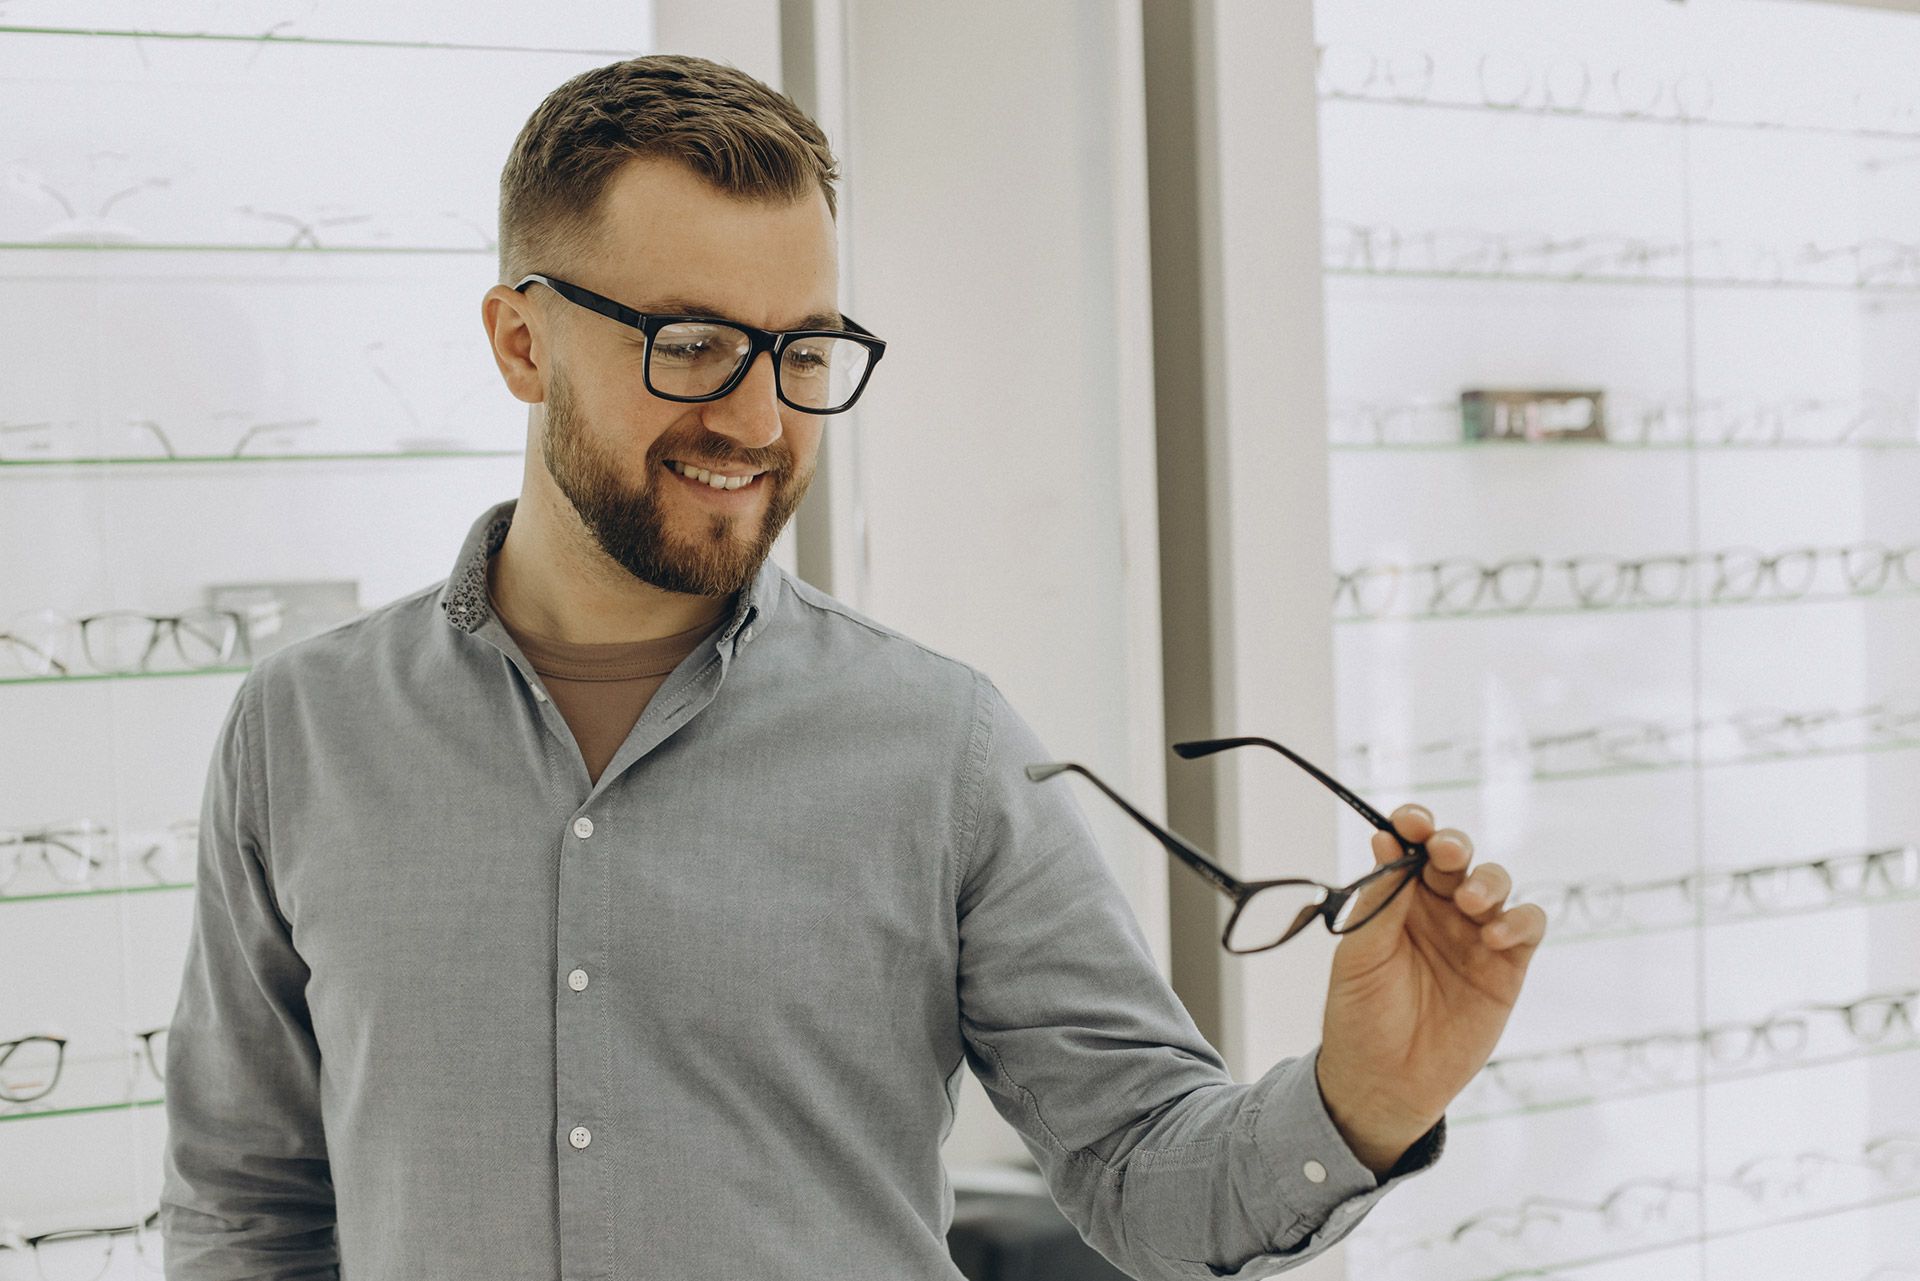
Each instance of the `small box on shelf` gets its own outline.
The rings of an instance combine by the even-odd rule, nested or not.
[[[1602,441],[1606,439],[1604,392],[1597,390],[1506,390],[1470,389],[1460,393],[1463,438],[1468,441]]]

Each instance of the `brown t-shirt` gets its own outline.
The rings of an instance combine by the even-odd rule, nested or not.
[[[596,644],[573,643],[531,632],[508,617],[493,599],[489,574],[489,601],[506,631],[523,652],[572,730],[592,780],[596,782],[668,675],[714,630],[730,617],[732,600],[723,600],[715,617],[681,633],[650,640]]]

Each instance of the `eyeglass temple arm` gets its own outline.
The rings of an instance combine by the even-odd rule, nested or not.
[[[1277,742],[1263,737],[1247,736],[1218,739],[1189,741],[1172,744],[1172,750],[1184,758],[1193,759],[1227,749],[1253,745],[1264,746],[1275,750],[1326,786],[1379,830],[1388,833],[1408,851],[1413,852],[1414,846],[1401,837],[1393,825],[1367,802],[1313,764]]]
[[[1077,772],[1089,780],[1151,834],[1171,853],[1180,859],[1222,892],[1238,899],[1245,892],[1245,885],[1180,836],[1166,829],[1138,810],[1089,770],[1074,762],[1030,764],[1024,770],[1032,781],[1039,782],[1065,771]]]

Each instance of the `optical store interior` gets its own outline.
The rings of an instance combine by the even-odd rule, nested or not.
[[[1175,740],[1260,734],[1290,745],[1381,811],[1422,804],[1547,913],[1547,932],[1493,1054],[1447,1107],[1445,1152],[1291,1274],[1326,1281],[1920,1281],[1920,288],[1920,6],[1895,0],[1103,0],[1096,4],[863,0],[580,0],[564,5],[346,0],[0,0],[0,976],[0,1281],[209,1275],[166,1271],[161,1225],[167,1046],[194,927],[204,798],[222,727],[254,663],[446,578],[477,516],[522,489],[529,421],[493,358],[479,304],[498,279],[500,169],[533,108],[570,76],[643,53],[695,53],[758,76],[819,121],[837,156],[840,306],[888,344],[856,406],[825,421],[813,488],[770,553],[787,573],[994,681],[1058,761],[1079,761],[1237,875],[1348,884],[1374,865],[1366,819],[1275,757],[1180,759]],[[1317,925],[1283,948],[1237,956],[1220,945],[1233,904],[1084,781],[1063,778],[1159,970],[1238,1082],[1318,1046],[1337,938]],[[953,1199],[950,1275],[985,1281],[1129,1276],[1080,1239],[1003,1104],[963,1071],[942,1156]]]

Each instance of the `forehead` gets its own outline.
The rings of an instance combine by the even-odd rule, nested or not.
[[[597,268],[610,296],[641,309],[664,300],[698,300],[724,316],[769,328],[781,328],[811,314],[837,311],[837,246],[833,219],[818,189],[798,201],[745,200],[723,192],[676,161],[647,158],[628,162],[609,183],[601,199],[601,253]]]

